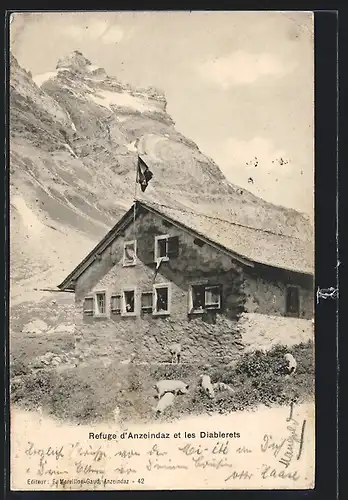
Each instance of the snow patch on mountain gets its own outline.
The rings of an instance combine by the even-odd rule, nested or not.
[[[24,199],[20,195],[16,195],[11,198],[11,205],[16,208],[21,217],[23,223],[26,228],[31,235],[39,234],[44,228],[44,223],[43,225],[35,214],[27,205]]]
[[[41,74],[36,75],[32,77],[33,80],[38,87],[41,87],[44,83],[53,78],[57,77],[58,74],[62,72],[69,71],[69,68],[61,67],[63,68],[59,68],[55,71],[52,71]]]
[[[144,154],[152,158],[152,160],[157,162],[161,162],[166,161],[161,154],[162,150],[161,146],[169,140],[169,138],[154,134],[146,134],[140,138],[138,146],[138,150],[140,154]]]
[[[148,111],[149,112],[158,111],[159,107],[146,102],[140,98],[138,98],[126,93],[110,92],[112,91],[103,90],[99,91],[97,95],[91,93],[88,97],[97,104],[107,108],[111,111],[113,111],[111,106],[118,106],[122,107],[131,108],[137,111],[142,112]]]
[[[52,72],[48,72],[41,74],[40,74],[33,76],[33,80],[39,88],[42,84],[51,78],[56,77],[58,73],[58,71],[50,71]]]

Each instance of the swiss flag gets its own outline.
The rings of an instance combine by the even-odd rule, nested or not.
[[[153,175],[153,174],[148,167],[144,161],[138,156],[137,178],[137,183],[139,183],[141,187],[143,193],[146,189],[150,180],[152,179]]]

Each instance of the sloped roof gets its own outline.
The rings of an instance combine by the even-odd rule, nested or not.
[[[312,245],[296,238],[277,234],[272,232],[246,226],[181,208],[175,208],[151,202],[136,201],[136,213],[142,207],[163,217],[185,229],[194,233],[203,240],[212,244],[238,258],[251,266],[256,263],[304,274],[313,274],[314,262],[314,253]],[[95,259],[97,254],[103,251],[133,219],[134,209],[134,204],[107,234],[57,288],[73,291],[73,283]]]
[[[296,272],[308,274],[313,274],[314,268],[314,250],[312,245],[297,238],[279,234],[270,231],[254,228],[192,211],[146,202],[146,206],[154,209],[159,213],[167,216],[206,238],[220,245],[226,249],[243,257],[253,262]]]

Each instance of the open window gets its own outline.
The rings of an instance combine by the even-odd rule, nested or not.
[[[87,316],[92,316],[94,312],[94,304],[93,297],[87,297],[84,299],[83,306],[83,314]]]
[[[104,292],[96,292],[95,294],[94,309],[94,315],[97,316],[106,316],[106,293]]]
[[[214,286],[206,286],[205,289],[205,308],[208,309],[220,309],[221,307],[221,287],[220,285],[216,285]]]
[[[110,304],[110,309],[112,314],[121,314],[121,295],[119,294],[113,294],[111,295]]]
[[[127,315],[131,316],[136,314],[136,293],[135,289],[126,289],[128,290],[123,290],[122,295],[122,315]]]
[[[216,285],[198,284],[196,285],[191,285],[189,291],[189,313],[202,313],[208,310],[221,310],[221,305],[222,289],[221,285]]]
[[[170,258],[174,258],[178,256],[179,252],[179,240],[178,236],[169,237],[170,235],[155,236],[155,260],[158,264],[159,261],[166,261],[170,259]]]
[[[300,309],[300,305],[299,288],[296,286],[287,286],[286,291],[286,314],[290,316],[292,316],[299,317]]]
[[[170,314],[171,300],[171,291],[170,284],[154,284],[153,301],[153,315],[165,315]]]
[[[153,292],[143,292],[141,296],[141,309],[143,313],[152,313],[153,305]]]
[[[123,262],[123,266],[132,266],[136,264],[136,251],[137,249],[136,240],[131,240],[133,241],[128,241],[124,243]]]

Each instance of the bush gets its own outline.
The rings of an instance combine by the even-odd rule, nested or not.
[[[53,374],[51,371],[37,371],[39,372],[29,374],[23,377],[19,383],[14,387],[12,393],[12,401],[25,404],[23,405],[30,408],[36,408],[40,405],[45,406],[49,406],[49,399],[54,387]]]
[[[16,359],[18,360],[13,360],[10,364],[10,378],[14,377],[28,374],[30,370],[30,369],[27,363],[26,363],[21,359]]]
[[[59,374],[52,370],[40,370],[33,374],[29,374],[13,387],[12,396],[12,402],[21,404],[30,409],[35,409],[39,406],[45,407],[49,412],[57,417],[73,420],[84,421],[97,414],[98,401],[92,387],[87,383],[80,380],[76,373],[62,372]]]
[[[282,358],[261,351],[257,351],[253,353],[244,354],[241,359],[238,363],[236,369],[236,374],[244,374],[250,377],[262,377],[266,373],[271,372],[279,374],[281,373],[285,373],[286,363]]]
[[[276,346],[269,351],[257,351],[242,355],[234,367],[229,365],[225,366],[213,367],[207,372],[210,376],[212,383],[220,381],[230,385],[234,391],[233,395],[217,393],[214,405],[215,409],[222,413],[232,411],[243,410],[263,404],[267,406],[274,405],[286,405],[295,402],[304,401],[313,397],[314,384],[313,343],[309,342],[296,345],[291,348],[284,346]],[[287,352],[293,354],[299,364],[295,377],[286,378],[286,363],[283,356]],[[204,409],[209,410],[210,403],[203,402],[201,395],[197,392],[191,400],[191,410],[200,412]]]
[[[255,408],[259,405],[288,405],[291,401],[299,402],[313,398],[314,380],[313,347],[311,343],[297,345],[290,349],[278,346],[267,352],[259,352],[245,354],[233,365],[206,366],[188,365],[123,365],[113,363],[107,367],[97,362],[61,371],[46,368],[30,373],[25,364],[18,362],[11,365],[20,375],[11,388],[11,397],[13,402],[34,410],[39,405],[58,418],[84,423],[111,418],[116,407],[120,408],[120,418],[124,420],[151,420],[153,415],[152,409],[156,404],[154,385],[160,379],[179,379],[188,383],[190,387],[187,394],[176,397],[174,407],[161,418],[178,418],[183,415],[216,412],[224,413]],[[209,374],[213,383],[220,381],[230,385],[234,391],[232,395],[224,391],[217,392],[213,401],[199,388],[199,376],[202,372]],[[285,351],[293,354],[298,362],[298,370],[294,377],[285,378],[283,371],[283,356]]]
[[[262,377],[264,374],[271,373],[275,375],[282,375],[286,374],[286,368],[287,364],[284,358],[284,353],[292,353],[298,363],[298,374],[304,373],[313,374],[314,372],[313,345],[311,341],[307,343],[302,343],[290,348],[280,345],[275,346],[269,351],[256,351],[252,353],[245,353],[238,362],[236,368],[236,374],[244,374],[250,377]]]

